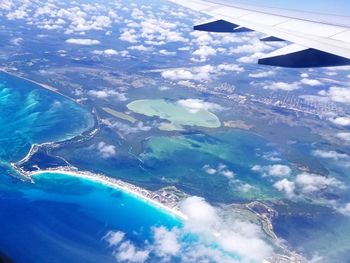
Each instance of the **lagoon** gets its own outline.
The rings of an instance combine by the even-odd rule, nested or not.
[[[181,103],[160,99],[147,99],[143,100],[137,100],[130,103],[127,106],[128,109],[140,114],[142,114],[151,117],[157,117],[169,121],[160,125],[160,129],[165,130],[183,130],[183,126],[195,126],[207,128],[217,128],[221,126],[219,118],[213,113],[205,109],[201,109],[193,110],[187,108],[180,104]]]

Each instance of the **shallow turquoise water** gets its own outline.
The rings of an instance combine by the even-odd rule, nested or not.
[[[0,159],[8,161],[15,161],[22,158],[28,151],[33,143],[39,143],[63,140],[73,137],[92,127],[94,122],[91,114],[81,107],[65,98],[52,92],[39,87],[35,84],[29,82],[9,75],[0,71]]]

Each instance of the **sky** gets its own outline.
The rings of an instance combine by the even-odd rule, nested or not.
[[[266,6],[271,7],[293,9],[305,11],[318,12],[330,14],[336,14],[349,16],[350,4],[350,0],[291,0],[284,1],[278,0],[239,0],[235,1],[229,0],[225,0],[228,2],[237,2],[247,4]]]

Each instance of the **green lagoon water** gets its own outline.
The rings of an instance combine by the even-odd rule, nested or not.
[[[183,130],[183,126],[196,126],[208,128],[217,128],[221,126],[220,121],[216,115],[211,112],[207,110],[203,109],[192,111],[183,106],[177,102],[174,102],[161,99],[156,99],[152,100],[137,100],[132,102],[127,105],[128,109],[140,114],[152,117],[158,117],[165,120],[169,121],[171,123],[165,123],[159,128],[165,130]]]

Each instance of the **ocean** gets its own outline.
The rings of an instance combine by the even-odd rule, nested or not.
[[[128,239],[137,245],[150,238],[152,227],[157,226],[173,227],[181,224],[179,219],[162,210],[151,205],[140,199],[98,183],[62,174],[45,174],[35,177],[34,183],[20,180],[14,177],[15,173],[9,166],[9,162],[18,161],[26,155],[32,144],[64,140],[74,137],[89,129],[93,126],[93,119],[91,115],[86,109],[63,97],[25,80],[0,72],[0,212],[0,252],[17,263],[44,262],[94,262],[115,262],[112,250],[103,238],[109,231],[122,231]]]

